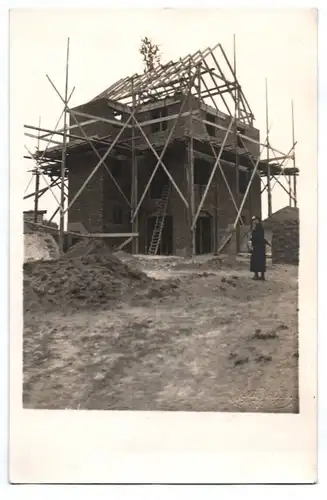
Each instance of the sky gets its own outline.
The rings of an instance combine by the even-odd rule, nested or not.
[[[313,9],[227,9],[163,9],[49,10],[31,9],[11,11],[10,26],[10,85],[11,195],[21,200],[24,194],[34,192],[34,179],[26,191],[31,178],[32,161],[22,159],[26,152],[24,144],[34,151],[38,141],[24,136],[24,125],[38,126],[40,116],[42,127],[53,129],[62,111],[62,104],[46,77],[47,73],[59,90],[64,94],[67,37],[70,39],[69,91],[76,86],[70,105],[75,106],[91,99],[122,77],[144,71],[139,49],[142,37],[147,36],[160,47],[163,63],[221,42],[231,62],[233,58],[233,34],[236,38],[237,68],[238,79],[255,115],[255,126],[261,131],[261,141],[265,141],[266,129],[265,82],[267,78],[270,131],[270,144],[287,154],[292,145],[292,133],[291,102],[294,102],[296,153],[296,164],[301,173],[298,182],[298,204],[301,209],[301,198],[315,180],[317,157],[317,14]],[[288,195],[276,185],[273,191],[273,212],[288,204]],[[58,204],[49,192],[40,199],[39,208],[46,210],[49,219]],[[24,202],[22,210],[33,209],[33,198]],[[262,202],[263,217],[267,216],[267,198],[263,195]]]

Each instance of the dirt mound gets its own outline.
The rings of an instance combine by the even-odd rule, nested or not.
[[[66,254],[66,258],[82,257],[83,256],[96,254],[111,255],[110,249],[103,240],[99,240],[92,238],[82,238],[79,242],[75,244],[70,248]]]
[[[133,259],[133,255],[130,253],[126,252],[123,250],[116,250],[118,251],[114,251],[113,254],[123,261],[124,259],[128,260]]]
[[[248,255],[236,255],[232,254],[230,255],[224,255],[214,256],[210,259],[204,262],[199,265],[199,269],[204,270],[222,270],[224,269],[243,270],[248,268],[249,262],[248,264],[249,259]]]
[[[59,258],[59,249],[57,244],[55,240],[52,235],[40,232],[33,232],[24,234],[24,262],[41,261],[55,260]]]
[[[99,306],[104,307],[111,302],[128,299],[137,288],[145,290],[154,281],[138,270],[133,269],[123,263],[116,257],[110,254],[104,255],[100,253],[92,253],[80,257],[66,258],[51,262],[29,262],[24,264],[24,304],[25,310],[30,310],[43,308],[48,309],[64,308],[95,307]]]

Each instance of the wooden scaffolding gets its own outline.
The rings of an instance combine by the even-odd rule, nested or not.
[[[39,200],[47,191],[51,191],[58,205],[50,220],[60,213],[59,238],[61,253],[64,247],[64,224],[65,216],[98,170],[104,168],[130,208],[132,229],[130,233],[76,234],[87,237],[126,238],[121,247],[132,241],[132,253],[139,253],[139,211],[158,169],[163,169],[170,182],[169,189],[175,189],[187,209],[189,229],[192,243],[191,253],[195,254],[195,230],[200,213],[217,172],[221,174],[235,209],[235,219],[231,231],[215,253],[221,252],[235,230],[238,251],[240,246],[239,229],[243,223],[241,215],[254,178],[259,176],[262,187],[261,193],[268,192],[268,216],[272,214],[272,194],[274,186],[278,185],[289,195],[289,204],[297,206],[296,180],[299,172],[295,163],[294,113],[292,104],[292,132],[293,142],[288,152],[284,153],[272,147],[269,137],[270,131],[268,120],[268,95],[266,83],[266,137],[263,143],[247,136],[240,128],[243,122],[253,127],[254,116],[237,77],[235,40],[234,36],[234,60],[231,64],[221,44],[190,54],[176,61],[171,61],[141,75],[137,74],[119,80],[93,99],[107,99],[109,107],[127,118],[119,121],[72,109],[69,104],[74,88],[68,93],[69,65],[69,38],[67,44],[65,95],[61,94],[49,76],[47,78],[63,105],[63,110],[54,130],[42,128],[40,122],[37,126],[25,125],[25,135],[37,139],[38,145],[34,154],[25,146],[28,153],[25,157],[34,160],[35,192],[25,195],[24,199],[34,197],[34,210],[37,215]],[[164,157],[166,150],[174,140],[174,132],[181,118],[188,118],[189,126],[184,138],[188,152],[187,191],[186,197],[165,164]],[[93,151],[98,160],[93,169],[73,197],[68,203],[68,177],[67,156],[75,152]],[[199,203],[195,207],[194,192],[194,155],[204,141],[209,155],[213,160],[213,166]],[[125,154],[132,161],[131,195],[129,200],[105,160],[118,154]],[[140,121],[137,112],[149,104],[177,96],[182,96],[178,113],[162,116],[152,120]],[[143,146],[137,143],[137,135],[142,137],[145,145],[154,155],[156,162],[151,175],[142,193],[138,197],[138,155]],[[192,104],[191,95],[202,105],[214,107],[217,112],[228,116],[228,122],[226,126],[206,120]],[[158,144],[143,130],[148,124],[171,122],[168,135]],[[85,129],[88,125],[100,122],[115,125],[116,133],[110,136],[102,137],[88,134]],[[208,134],[205,138],[197,137],[193,127],[197,120],[205,126],[216,128],[223,132],[223,140],[214,138]],[[229,162],[234,168],[237,193],[235,197],[222,168],[222,160]],[[249,180],[243,197],[238,193],[240,165],[247,168]],[[153,236],[152,252],[156,253],[158,236],[162,230],[159,221],[156,227],[157,237]],[[261,148],[258,155],[251,154],[246,145],[249,141]],[[54,187],[60,187],[60,200],[56,195]],[[44,179],[46,186],[40,190],[40,178]],[[63,116],[64,128],[57,129]],[[232,134],[234,138],[232,146],[228,140]],[[47,143],[45,148],[40,147],[41,140]]]

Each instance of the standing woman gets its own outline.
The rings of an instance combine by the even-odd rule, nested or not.
[[[270,244],[266,241],[265,237],[263,225],[258,217],[253,217],[252,220],[251,248],[251,254],[250,271],[254,273],[253,279],[258,280],[265,280],[266,264],[266,244]]]

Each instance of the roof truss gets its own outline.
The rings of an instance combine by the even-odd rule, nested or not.
[[[119,80],[93,99],[105,98],[128,105],[132,105],[133,95],[137,97],[137,104],[170,98],[179,93],[184,93],[193,81],[191,93],[205,103],[215,101],[217,109],[232,116],[234,112],[237,98],[238,118],[252,125],[254,117],[250,106],[238,81],[233,68],[221,44],[219,43],[212,48],[209,47],[202,51],[199,50],[176,61],[168,62],[142,74],[136,74]]]

